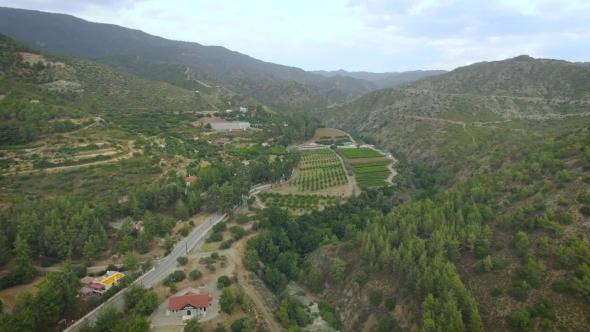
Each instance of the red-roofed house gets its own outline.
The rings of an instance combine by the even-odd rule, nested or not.
[[[196,176],[188,176],[190,177],[185,177],[185,180],[184,178],[187,187],[189,186],[197,180],[199,178]]]
[[[255,117],[257,113],[257,109],[255,109],[251,111],[251,117]]]
[[[206,316],[207,308],[212,306],[213,298],[208,294],[195,294],[192,290],[183,295],[170,297],[166,316],[180,316],[184,320],[193,318],[195,316]]]

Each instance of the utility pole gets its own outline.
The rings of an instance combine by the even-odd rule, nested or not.
[[[188,243],[185,239],[185,254],[188,254]]]

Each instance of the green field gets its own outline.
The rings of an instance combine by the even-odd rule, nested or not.
[[[370,162],[364,163],[360,163],[352,164],[354,171],[356,174],[356,179],[358,186],[362,188],[365,187],[380,186],[385,184],[384,180],[388,178],[391,174],[390,170],[385,166],[391,161],[385,160],[383,161]]]
[[[380,157],[384,156],[382,154],[372,149],[368,148],[343,148],[339,150],[348,158],[350,159],[359,158],[363,158]]]

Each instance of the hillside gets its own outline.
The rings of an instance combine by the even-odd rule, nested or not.
[[[416,161],[426,162],[433,166],[442,165],[439,176],[448,180],[456,176],[466,177],[481,167],[488,167],[491,155],[502,145],[504,149],[526,140],[556,137],[590,122],[590,97],[583,87],[590,83],[590,70],[562,61],[516,58],[498,62],[478,64],[457,69],[449,73],[408,84],[401,88],[384,89],[365,95],[349,105],[329,109],[322,113],[325,123],[374,140],[383,146],[406,154]],[[515,68],[529,68],[520,71]]]
[[[340,91],[355,98],[376,88],[373,83],[348,77],[336,77],[328,78],[305,71],[299,68],[280,65],[262,61],[218,46],[205,46],[195,43],[168,40],[139,31],[113,25],[94,23],[86,21],[67,15],[7,8],[0,8],[0,31],[28,45],[41,49],[78,57],[99,58],[115,55],[138,55],[152,62],[168,62],[190,67],[194,71],[212,75],[214,80],[221,80],[230,88],[237,84],[247,93],[262,95],[264,91],[260,91],[259,87],[271,86],[286,81],[292,81],[320,88],[328,92],[332,90]],[[304,104],[303,100],[314,99],[314,94],[308,95],[292,104],[281,105],[289,108]],[[248,85],[236,83],[245,80],[257,82],[251,89]],[[270,95],[261,100],[270,100],[277,92],[271,88]],[[287,95],[280,100],[288,100]],[[320,102],[316,99],[312,104]]]

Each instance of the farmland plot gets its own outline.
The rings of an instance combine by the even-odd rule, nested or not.
[[[384,156],[380,153],[372,149],[368,148],[341,148],[340,150],[346,157],[350,159],[361,158],[382,157]]]
[[[386,165],[392,162],[391,160],[385,159],[384,160],[368,162],[364,163],[356,163],[352,164],[353,169],[356,174],[356,179],[358,186],[362,188],[385,185],[386,184],[385,180],[392,174]]]
[[[288,184],[291,186],[296,186],[301,192],[322,190],[328,188],[345,185],[348,181],[341,162],[337,155],[333,151],[326,149],[319,150],[310,150],[301,152],[300,173],[298,177]]]

